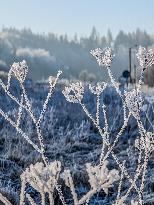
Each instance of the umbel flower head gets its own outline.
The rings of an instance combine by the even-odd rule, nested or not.
[[[64,88],[63,93],[67,101],[75,103],[81,102],[81,101],[83,97],[84,91],[84,87],[82,83],[83,82],[78,82],[70,84],[70,86],[69,87],[65,87],[65,90]]]
[[[142,69],[144,70],[149,67],[153,65],[154,63],[154,54],[152,50],[152,49],[147,50],[146,48],[140,46],[136,55],[139,61],[139,63]]]
[[[11,71],[14,75],[19,81],[21,84],[24,82],[28,72],[28,68],[27,64],[25,60],[24,60],[21,62],[15,63],[15,61],[11,67]]]
[[[107,47],[108,48],[106,48],[103,50],[99,48],[97,48],[93,50],[92,49],[90,53],[95,57],[97,61],[100,66],[110,67],[114,56],[112,49]]]

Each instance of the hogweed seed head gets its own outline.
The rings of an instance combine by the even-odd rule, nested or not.
[[[65,87],[65,88],[62,92],[64,95],[67,101],[75,103],[81,102],[83,97],[84,91],[84,87],[82,83],[83,82],[78,82],[70,84],[70,86],[69,87]]]
[[[92,49],[90,53],[95,57],[97,61],[100,66],[109,67],[110,67],[113,60],[114,56],[112,49],[107,47],[108,48],[106,48],[103,50],[99,48],[97,48],[93,50]]]
[[[25,60],[24,60],[21,62],[15,63],[15,61],[11,67],[11,71],[21,84],[23,84],[23,82],[24,82],[28,72],[28,68],[27,64]]]
[[[154,51],[153,53],[152,49],[147,50],[146,48],[140,46],[136,55],[139,62],[140,67],[144,70],[153,65],[154,63]]]

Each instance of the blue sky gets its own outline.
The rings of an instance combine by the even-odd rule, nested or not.
[[[53,32],[58,34],[62,34],[66,33],[70,36],[73,36],[75,32],[81,35],[88,35],[94,25],[101,34],[106,34],[109,27],[115,36],[120,29],[121,29],[127,32],[135,30],[138,27],[146,31],[151,34],[154,34],[154,0],[0,0],[0,29],[3,26],[21,28],[26,27],[30,28],[35,32],[45,33],[49,32]]]

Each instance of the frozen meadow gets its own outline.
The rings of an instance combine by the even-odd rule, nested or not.
[[[153,168],[154,162],[153,156],[154,142],[153,138],[154,114],[154,90],[147,91],[142,89],[144,70],[154,63],[153,52],[140,47],[137,56],[139,61],[141,72],[141,76],[137,85],[136,89],[123,89],[115,80],[112,74],[111,64],[114,57],[112,50],[108,48],[104,50],[98,49],[93,50],[91,53],[96,59],[99,65],[104,67],[110,78],[110,83],[102,82],[93,85],[80,82],[71,82],[62,80],[62,75],[60,70],[55,77],[49,77],[49,83],[40,83],[34,84],[31,82],[25,81],[28,70],[26,62],[14,63],[11,68],[6,82],[1,81],[0,96],[0,154],[0,171],[1,175],[0,186],[0,199],[5,204],[25,204],[56,205],[61,204],[78,205],[82,204],[103,205],[139,205],[144,204],[149,205],[154,203],[154,179]]]

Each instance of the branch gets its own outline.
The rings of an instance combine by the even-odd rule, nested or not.
[[[59,76],[60,76],[62,72],[60,71],[58,71],[58,73],[54,82],[55,83],[50,82],[50,89],[45,101],[43,105],[43,108],[40,114],[39,118],[37,122],[37,124],[40,124],[45,112],[47,108],[47,106],[52,95],[55,87],[59,78]]]
[[[4,197],[0,192],[0,201],[4,203],[6,205],[12,205],[8,200],[6,197]]]
[[[27,141],[28,143],[32,145],[34,149],[38,151],[38,152],[42,154],[42,152],[37,145],[33,143],[27,135],[18,127],[17,126],[15,122],[11,120],[11,117],[10,119],[6,113],[3,113],[5,112],[1,109],[0,108],[0,113],[4,118],[4,119],[10,123],[17,131],[17,132],[21,134],[23,138],[24,137]]]

